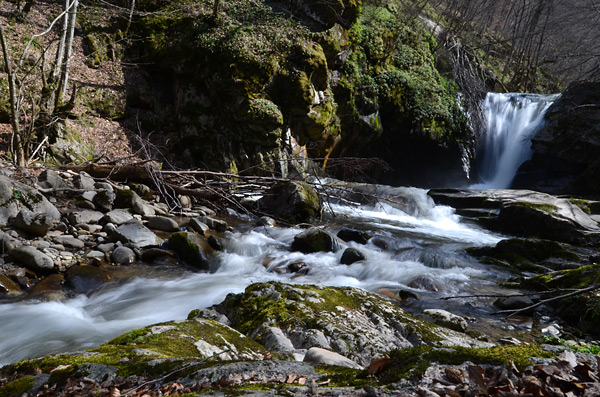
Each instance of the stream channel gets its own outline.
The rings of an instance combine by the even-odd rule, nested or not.
[[[365,246],[351,241],[348,246],[359,249],[367,259],[348,265],[340,264],[343,249],[333,253],[304,254],[289,251],[293,238],[303,229],[253,226],[252,220],[241,214],[228,219],[235,231],[222,234],[224,249],[211,259],[211,271],[200,273],[166,264],[158,267],[136,264],[135,276],[122,278],[88,295],[80,295],[57,301],[18,300],[0,304],[0,366],[20,360],[52,353],[80,350],[93,347],[129,330],[165,321],[185,319],[191,310],[219,303],[230,293],[241,293],[250,283],[268,281],[356,287],[373,292],[386,292],[392,295],[402,291],[414,292],[419,298],[399,303],[411,313],[418,314],[425,308],[441,308],[466,317],[488,332],[493,328],[505,330],[516,329],[523,326],[509,324],[494,316],[493,299],[459,299],[439,300],[444,297],[478,294],[508,294],[513,293],[497,285],[511,275],[501,269],[482,264],[463,252],[468,247],[493,245],[505,237],[464,222],[450,207],[435,205],[424,189],[343,183],[331,180],[326,182],[331,191],[361,205],[350,205],[332,200],[327,204],[324,223],[334,235],[343,227],[365,231],[372,237]],[[290,264],[301,271],[290,272]],[[539,116],[539,106],[533,114]]]

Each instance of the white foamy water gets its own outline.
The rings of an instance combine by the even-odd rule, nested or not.
[[[479,173],[483,182],[472,187],[478,189],[500,189],[509,188],[520,165],[532,156],[531,141],[543,123],[545,113],[552,104],[560,95],[543,95],[510,93],[506,94],[488,93],[484,103],[484,107],[487,124],[486,133],[479,139],[483,140],[477,155],[481,157],[478,162]]]
[[[363,185],[346,186],[354,192],[370,192],[369,203],[358,207],[332,203],[330,210],[336,217],[330,219],[329,231],[335,234],[344,226],[364,230],[374,237],[365,245],[349,242],[344,247],[356,247],[367,259],[349,266],[339,263],[344,249],[335,252],[305,254],[289,251],[294,237],[303,229],[258,227],[248,231],[224,234],[224,252],[218,253],[211,263],[212,273],[170,272],[159,278],[137,278],[117,286],[109,286],[88,296],[79,296],[60,302],[31,301],[0,304],[0,365],[45,354],[91,348],[129,330],[164,321],[185,319],[191,310],[210,306],[222,301],[228,293],[237,293],[253,282],[276,281],[337,286],[351,286],[373,291],[382,288],[412,289],[426,297],[432,293],[407,286],[414,280],[425,277],[431,280],[439,290],[435,296],[450,296],[493,284],[493,274],[461,252],[465,247],[496,244],[502,237],[462,223],[451,208],[435,205],[424,190]],[[289,272],[289,263],[302,263],[307,274]],[[382,198],[381,202],[372,201],[373,195]]]

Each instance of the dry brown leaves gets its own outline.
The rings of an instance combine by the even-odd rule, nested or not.
[[[519,371],[513,363],[508,367],[490,367],[486,368],[476,365],[468,365],[466,374],[461,368],[449,367],[445,369],[445,379],[436,379],[434,385],[430,389],[420,388],[416,393],[423,397],[436,396],[441,397],[474,396],[507,397],[511,396],[546,397],[600,397],[600,369],[594,370],[590,363],[578,361],[574,353],[570,351],[565,351],[552,363],[548,365],[539,365],[524,371]],[[598,368],[600,368],[600,358],[596,357]]]

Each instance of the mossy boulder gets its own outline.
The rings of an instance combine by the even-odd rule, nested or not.
[[[316,227],[312,227],[300,233],[295,236],[291,248],[295,251],[299,251],[304,253],[325,252],[334,252],[341,248],[340,240],[325,230]]]
[[[61,216],[57,208],[51,203],[37,190],[20,182],[14,180],[4,175],[0,175],[0,224],[6,225],[9,218],[15,216],[23,209],[31,211],[35,213],[45,214],[48,219],[58,220]]]
[[[275,184],[271,187],[258,202],[259,209],[276,218],[292,224],[311,222],[319,219],[321,215],[322,207],[320,198],[315,189],[306,183],[295,181],[286,181]]]
[[[184,261],[190,265],[201,270],[209,270],[209,262],[205,253],[205,246],[208,246],[204,240],[194,233],[184,231],[173,233],[168,240],[168,247],[173,251]]]

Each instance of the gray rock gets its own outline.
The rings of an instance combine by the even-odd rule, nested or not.
[[[88,174],[87,173],[83,171],[73,177],[73,182],[76,188],[81,189],[89,190],[93,190],[95,187],[95,182],[93,178]]]
[[[308,350],[304,358],[304,362],[314,363],[316,364],[333,365],[357,369],[363,369],[360,365],[353,361],[337,353],[321,348],[317,347],[313,347]]]
[[[155,216],[148,219],[147,225],[150,229],[154,229],[169,232],[174,232],[179,230],[179,225],[174,219],[162,216]]]
[[[103,228],[103,232],[110,236],[115,232],[117,227],[112,223],[106,223]]]
[[[207,239],[207,241],[208,245],[216,251],[223,251],[223,246],[221,242],[218,238],[213,235],[210,235]]]
[[[140,200],[136,200],[132,208],[133,212],[137,214],[141,215],[144,217],[150,217],[155,215],[156,214],[156,210],[148,203],[140,198],[138,199]]]
[[[81,240],[73,236],[69,235],[65,235],[63,236],[57,236],[53,237],[53,241],[58,244],[60,244],[66,247],[68,247],[76,249],[81,249],[85,247],[85,243]]]
[[[309,222],[313,219],[320,217],[322,209],[320,198],[314,188],[303,182],[289,181],[278,183],[271,187],[257,203],[258,207],[262,210],[276,218],[295,224],[300,223]]]
[[[156,234],[136,220],[133,220],[118,226],[114,232],[115,239],[124,243],[132,243],[141,248],[160,245],[163,241]]]
[[[113,243],[103,243],[105,244],[100,244],[95,248],[98,250],[104,253],[107,253],[113,251],[115,248],[115,244]]]
[[[133,215],[129,211],[122,209],[115,209],[110,211],[103,216],[102,222],[107,223],[111,223],[115,225],[120,225],[125,223],[133,219]]]
[[[57,208],[44,197],[39,191],[19,182],[13,180],[0,174],[0,224],[6,225],[9,218],[17,215],[21,209],[28,209],[35,213],[44,213],[58,221],[61,215]]]
[[[77,369],[73,375],[76,377],[86,377],[93,380],[99,384],[105,382],[109,382],[115,379],[117,374],[117,368],[108,365],[92,363],[86,363],[78,366]]]
[[[227,229],[227,224],[225,221],[219,220],[216,219],[208,216],[202,216],[198,218],[199,221],[205,224],[211,229],[220,232],[225,232]]]
[[[340,230],[337,234],[337,237],[346,242],[350,242],[351,241],[356,242],[360,244],[367,244],[370,237],[368,233],[358,230],[345,228]]]
[[[118,247],[113,251],[111,256],[113,263],[122,264],[130,264],[135,262],[136,256],[133,250],[127,247],[122,246]]]
[[[205,270],[209,270],[209,263],[204,252],[204,245],[202,239],[193,233],[185,232],[176,232],[171,235],[168,241],[168,245],[170,249],[177,253],[180,258],[187,263],[195,267]]]
[[[69,188],[68,184],[55,172],[51,170],[45,170],[38,176],[38,185],[43,188],[48,189],[64,189]]]
[[[104,215],[102,212],[91,210],[83,210],[81,211],[73,211],[68,214],[67,218],[72,225],[83,224],[83,223],[92,224],[98,223],[102,219]]]
[[[20,245],[20,242],[8,234],[1,230],[0,231],[0,254],[3,254],[8,253],[15,248]]]
[[[45,272],[50,271],[54,269],[54,261],[47,255],[43,253],[37,249],[33,247],[27,246],[22,246],[12,250],[10,254],[13,258],[27,268],[36,271],[40,271]]]
[[[464,318],[444,310],[438,309],[427,309],[423,311],[425,320],[444,327],[460,332],[465,332],[468,326],[467,322]]]
[[[98,210],[103,212],[107,212],[112,211],[116,195],[113,191],[106,190],[98,191],[92,200]]]
[[[300,348],[304,348],[319,347],[327,349],[332,349],[327,339],[324,334],[321,330],[313,329],[308,329],[306,330],[300,330],[293,332],[290,336],[291,341],[296,347]]]
[[[273,227],[276,225],[276,221],[272,218],[267,216],[261,216],[256,223],[259,226]]]
[[[294,240],[292,244],[292,250],[306,253],[321,252],[319,251],[330,252],[337,251],[341,246],[340,242],[336,237],[325,231],[316,227],[312,227],[294,237]]]
[[[12,226],[30,235],[42,237],[46,235],[48,231],[56,222],[55,218],[45,213],[35,213],[26,209],[22,209],[13,220]]]
[[[284,334],[280,328],[276,327],[267,327],[262,337],[262,343],[269,351],[278,352],[294,352],[294,347],[290,339]]]
[[[357,249],[355,248],[350,247],[345,250],[344,251],[339,262],[346,265],[350,265],[356,262],[361,261],[366,259],[363,253]]]
[[[511,310],[522,309],[529,306],[533,305],[534,303],[530,297],[526,296],[515,296],[511,297],[505,297],[499,298],[494,302],[494,306],[495,306],[502,310]]]
[[[202,235],[206,235],[210,228],[198,218],[193,218],[189,221],[188,225],[191,229]]]

